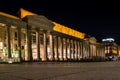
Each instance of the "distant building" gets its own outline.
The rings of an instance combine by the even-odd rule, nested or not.
[[[116,44],[114,39],[112,38],[105,38],[107,39],[103,39],[102,41],[105,47],[105,53],[106,57],[111,57],[118,56],[119,52],[118,51],[118,44]]]

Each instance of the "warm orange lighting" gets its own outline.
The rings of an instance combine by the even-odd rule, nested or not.
[[[117,50],[113,49],[112,52],[113,54],[117,54]]]
[[[2,12],[0,12],[0,15],[4,16],[15,19],[20,19],[17,17],[12,15]]]
[[[33,13],[22,8],[20,10],[21,14],[20,12],[20,18],[23,18],[27,16],[28,15],[38,15],[34,13]]]
[[[53,27],[53,30],[59,32],[72,36],[82,39],[84,39],[84,36],[85,34],[77,31],[75,30],[62,25],[55,22],[52,23],[56,26]]]

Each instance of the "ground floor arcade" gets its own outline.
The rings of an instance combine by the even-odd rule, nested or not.
[[[104,58],[104,47],[101,45],[92,44],[88,41],[78,39],[67,35],[55,32],[52,32],[44,30],[39,28],[35,29],[29,28],[20,28],[16,26],[9,26],[5,24],[1,23],[0,24],[0,58],[2,59],[13,58],[17,60],[24,61],[66,61],[70,60],[75,61],[79,61],[84,58],[91,58],[94,56],[103,56]]]

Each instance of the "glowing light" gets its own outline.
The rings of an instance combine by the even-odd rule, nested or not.
[[[105,38],[107,39],[102,39],[103,43],[105,41],[113,42],[116,41],[112,38]]]
[[[53,30],[59,32],[72,36],[82,39],[84,39],[85,34],[77,31],[75,30],[62,25],[55,22],[52,23],[56,26],[53,27]]]
[[[6,26],[6,24],[0,23],[0,26]]]
[[[112,52],[112,53],[117,54],[117,50],[113,49]]]

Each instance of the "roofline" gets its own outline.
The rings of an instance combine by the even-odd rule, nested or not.
[[[7,17],[14,19],[20,20],[20,18],[9,14],[2,12],[0,12],[0,15]]]

